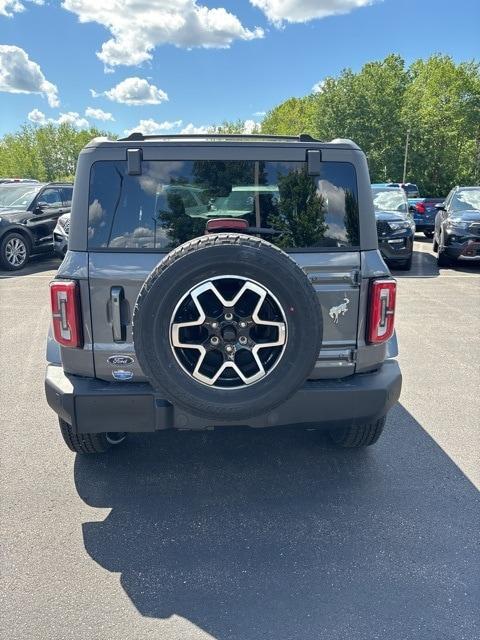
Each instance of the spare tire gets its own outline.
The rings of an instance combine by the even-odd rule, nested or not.
[[[304,272],[284,251],[261,239],[241,234],[222,233],[196,238],[176,248],[162,260],[147,278],[137,298],[133,316],[133,339],[138,362],[152,386],[168,400],[192,414],[209,419],[240,420],[248,416],[263,414],[281,404],[300,388],[314,367],[322,343],[322,315],[315,291]]]

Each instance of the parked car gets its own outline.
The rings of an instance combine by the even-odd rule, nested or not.
[[[379,252],[366,157],[353,142],[339,139],[326,144],[308,137],[214,136],[146,136],[135,134],[116,141],[96,139],[79,155],[67,255],[51,284],[52,323],[47,346],[46,399],[58,416],[61,433],[70,450],[80,453],[100,453],[123,442],[128,432],[146,432],[171,428],[195,430],[218,426],[269,427],[291,425],[327,430],[334,442],[343,447],[362,447],[375,443],[384,429],[387,412],[400,396],[401,380],[394,329],[396,285]],[[157,211],[159,184],[195,185],[211,200],[243,192],[239,187],[248,186],[249,208],[242,217],[223,208],[219,218],[201,218],[181,201],[189,189],[181,189]],[[278,197],[258,198],[268,184]]]
[[[426,197],[424,198],[413,198],[408,200],[410,209],[413,215],[417,232],[423,232],[425,236],[430,239],[434,236],[435,219],[437,212],[436,205],[443,202],[445,198],[436,198]]]
[[[435,205],[438,211],[435,220],[435,225],[433,245],[433,250],[438,253],[438,266],[447,266],[455,261],[469,261],[480,262],[480,186],[463,187],[457,186],[451,190],[444,203]]]
[[[73,187],[71,183],[38,183],[26,182],[11,184],[6,183],[0,185],[0,266],[8,270],[18,270],[24,267],[31,254],[53,251],[53,231],[60,215],[70,211]]]
[[[410,270],[412,265],[413,245],[415,230],[415,225],[404,190],[400,187],[372,185],[372,190],[378,237],[379,248],[388,265],[401,269]]]
[[[39,181],[35,179],[23,178],[0,178],[0,184],[22,183],[39,183]]]
[[[383,183],[376,183],[371,186],[380,187],[399,187],[403,189],[408,199],[419,198],[420,194],[419,189],[417,185],[413,183],[387,182]]]
[[[67,213],[60,216],[57,221],[53,234],[54,246],[54,251],[56,255],[62,258],[64,257],[67,251],[68,247],[68,239],[70,224],[70,213]]]

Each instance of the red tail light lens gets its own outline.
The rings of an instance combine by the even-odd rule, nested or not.
[[[394,328],[396,293],[396,281],[392,279],[387,280],[375,280],[370,284],[369,315],[367,342],[374,344],[386,342],[393,334]]]
[[[417,203],[415,206],[418,213],[420,214],[424,214],[426,210],[425,204],[421,203]]]
[[[76,348],[82,347],[83,343],[81,319],[80,294],[78,283],[75,281],[66,281],[58,280],[50,283],[51,306],[52,312],[54,337],[57,342],[63,346]]]
[[[214,218],[207,221],[206,230],[208,233],[218,231],[226,231],[230,230],[235,231],[243,231],[247,230],[249,225],[247,220],[240,218]]]

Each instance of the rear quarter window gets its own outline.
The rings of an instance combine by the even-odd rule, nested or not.
[[[358,198],[355,167],[350,163],[322,162],[320,176],[309,176],[305,162],[231,161],[188,161],[143,161],[141,175],[128,175],[126,161],[103,161],[92,164],[90,177],[88,238],[89,249],[112,250],[145,250],[168,251],[193,238],[204,234],[208,220],[216,218],[241,218],[246,220],[251,230],[285,250],[330,250],[359,248]]]

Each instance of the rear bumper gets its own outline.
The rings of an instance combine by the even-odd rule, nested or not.
[[[420,216],[416,217],[414,216],[414,220],[417,232],[430,231],[434,231],[435,225],[435,217],[432,217],[432,219],[428,219],[428,218],[424,216]]]
[[[78,433],[119,432],[147,432],[171,428],[188,429],[200,429],[211,426],[240,425],[254,427],[269,427],[302,424],[330,427],[360,424],[373,421],[385,415],[400,396],[402,378],[397,360],[387,360],[378,371],[366,374],[356,374],[343,379],[307,381],[297,393],[279,407],[265,414],[251,417],[241,421],[211,421],[189,414],[160,397],[148,383],[115,383],[65,374],[61,366],[48,365],[45,382],[46,399],[50,407]]]

